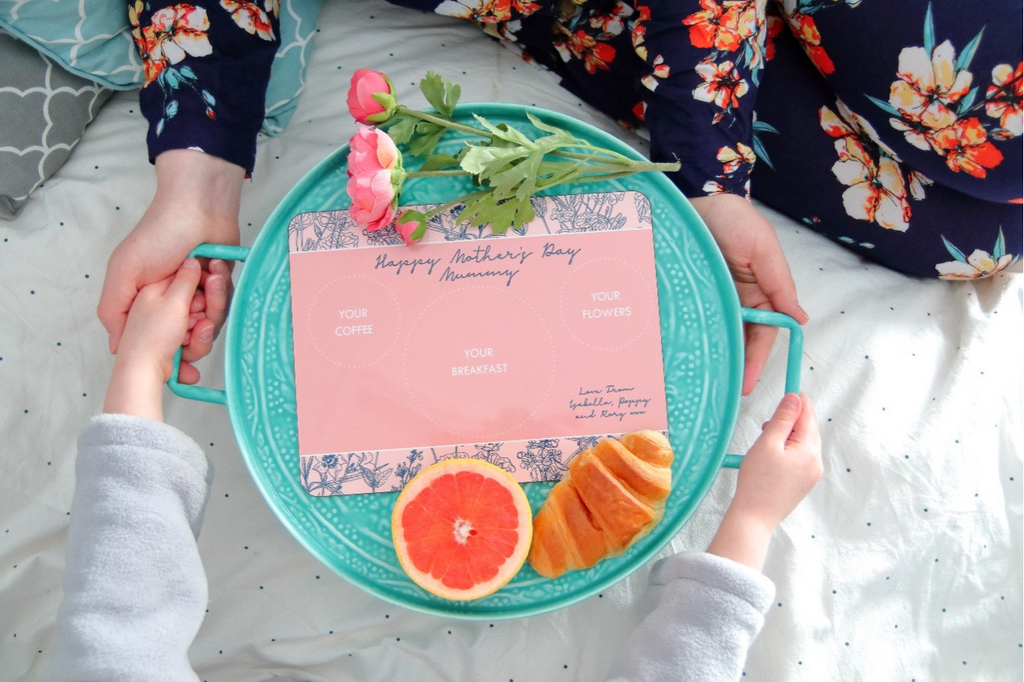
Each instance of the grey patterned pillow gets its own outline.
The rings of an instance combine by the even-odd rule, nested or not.
[[[72,74],[28,45],[0,30],[0,153],[0,218],[14,219],[30,194],[65,162],[88,124],[112,92],[88,80]]]

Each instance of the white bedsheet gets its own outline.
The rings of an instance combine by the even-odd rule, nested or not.
[[[779,593],[746,665],[746,680],[1022,680],[1021,419],[1022,277],[1005,275],[979,283],[920,282],[873,265],[771,211],[808,313],[802,384],[818,406],[825,445],[825,476],[813,493],[776,532],[765,570]],[[156,184],[143,150],[145,128],[133,93],[119,93],[105,106],[64,168],[35,194],[16,223],[0,223],[0,680],[35,679],[48,652],[58,603],[78,428],[100,409],[112,360],[95,313],[107,256],[144,212]],[[199,545],[210,581],[210,610],[189,655],[202,680],[597,680],[639,617],[637,607],[646,585],[646,568],[602,594],[576,606],[529,619],[476,623],[422,615],[379,601],[342,580],[306,553],[269,511],[244,468],[224,409],[167,396],[168,419],[204,445],[217,471]],[[327,4],[298,111],[283,136],[261,140],[255,179],[243,191],[242,242],[249,245],[274,206],[304,173],[355,131],[343,105],[348,80],[355,68],[375,68],[390,73],[404,101],[421,103],[415,83],[431,68],[463,84],[463,101],[512,101],[566,112],[625,138],[632,137],[561,90],[555,81],[461,22],[391,7],[378,0]],[[756,393],[743,401],[732,452],[748,447],[781,394],[785,357],[779,345]],[[726,471],[671,548],[705,546],[734,491],[735,473]],[[219,382],[224,357],[219,349],[205,363],[207,385]]]

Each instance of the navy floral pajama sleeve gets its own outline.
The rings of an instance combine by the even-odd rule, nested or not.
[[[681,160],[684,167],[671,178],[688,197],[729,193],[754,197],[861,254],[904,273],[950,279],[973,279],[998,273],[1020,258],[1022,246],[1022,1],[982,0],[969,5],[951,0],[520,0],[389,0],[395,4],[468,20],[522,54],[525,59],[557,74],[565,88],[629,128],[648,130],[654,160]],[[271,31],[277,30],[271,0],[262,4],[221,1],[196,28],[210,36],[205,56],[188,52],[185,32],[136,29],[141,51],[150,53],[155,80],[168,68],[178,72],[144,91],[144,109],[151,123],[150,154],[171,128],[170,99],[201,119],[206,91],[218,101],[215,120],[253,131],[259,123],[235,112],[256,102],[255,81],[267,76],[275,45],[250,30],[224,42],[267,62],[220,81],[221,92],[199,82],[208,77],[196,68],[204,60],[217,72],[221,35],[255,24],[261,10]],[[189,147],[188,136],[217,127],[175,128],[173,143]],[[172,41],[189,54],[175,62],[178,51],[152,48],[152,40]],[[224,139],[211,132],[211,139],[195,144],[218,156]]]
[[[193,4],[137,0],[129,5],[129,17],[135,42],[142,60],[146,82],[140,94],[141,111],[150,124],[147,141],[151,161],[164,151],[175,149],[197,149],[227,160],[242,167],[251,175],[255,162],[256,138],[264,119],[266,91],[272,63],[279,44],[279,1],[242,2],[234,0],[196,0]]]

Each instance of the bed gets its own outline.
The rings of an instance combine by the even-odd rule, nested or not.
[[[821,416],[826,474],[816,488],[775,534],[764,571],[776,584],[778,594],[744,668],[747,680],[1022,680],[1022,389],[1022,276],[1010,274],[970,283],[915,280],[874,265],[787,218],[764,209],[777,230],[811,321],[804,327],[803,384]],[[77,430],[99,411],[112,362],[95,312],[108,254],[141,216],[156,184],[143,149],[145,129],[135,92],[118,92],[106,103],[63,168],[32,196],[19,218],[0,227],[0,680],[36,680],[52,641],[73,487]],[[380,601],[344,581],[304,551],[267,508],[240,458],[225,409],[175,398],[167,392],[166,418],[204,446],[216,471],[199,545],[210,583],[209,611],[189,655],[202,680],[598,680],[641,615],[649,565],[599,595],[563,610],[523,619],[471,622],[420,614]],[[283,134],[259,142],[256,175],[243,191],[242,244],[250,244],[273,208],[306,171],[355,132],[343,100],[354,69],[376,68],[392,76],[402,101],[423,104],[415,85],[429,68],[461,83],[464,101],[510,101],[566,112],[643,148],[643,142],[565,92],[554,79],[462,22],[392,7],[378,0],[325,4],[297,111]],[[743,400],[731,452],[745,451],[776,404],[785,375],[785,347],[779,343],[755,392]],[[705,548],[731,499],[736,475],[724,470],[698,511],[664,553]],[[224,358],[220,347],[202,365],[211,386],[220,381]]]

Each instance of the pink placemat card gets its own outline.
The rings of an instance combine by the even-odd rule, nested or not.
[[[421,244],[406,247],[392,228],[371,232],[357,230],[345,211],[302,214],[293,219],[289,231],[299,452],[303,486],[313,496],[398,491],[424,466],[455,457],[478,457],[500,466],[522,482],[559,479],[571,458],[603,438],[641,429],[668,430],[650,209],[647,197],[634,191],[534,199],[537,218],[524,228],[496,238],[484,230],[458,224],[451,212],[434,217]]]

